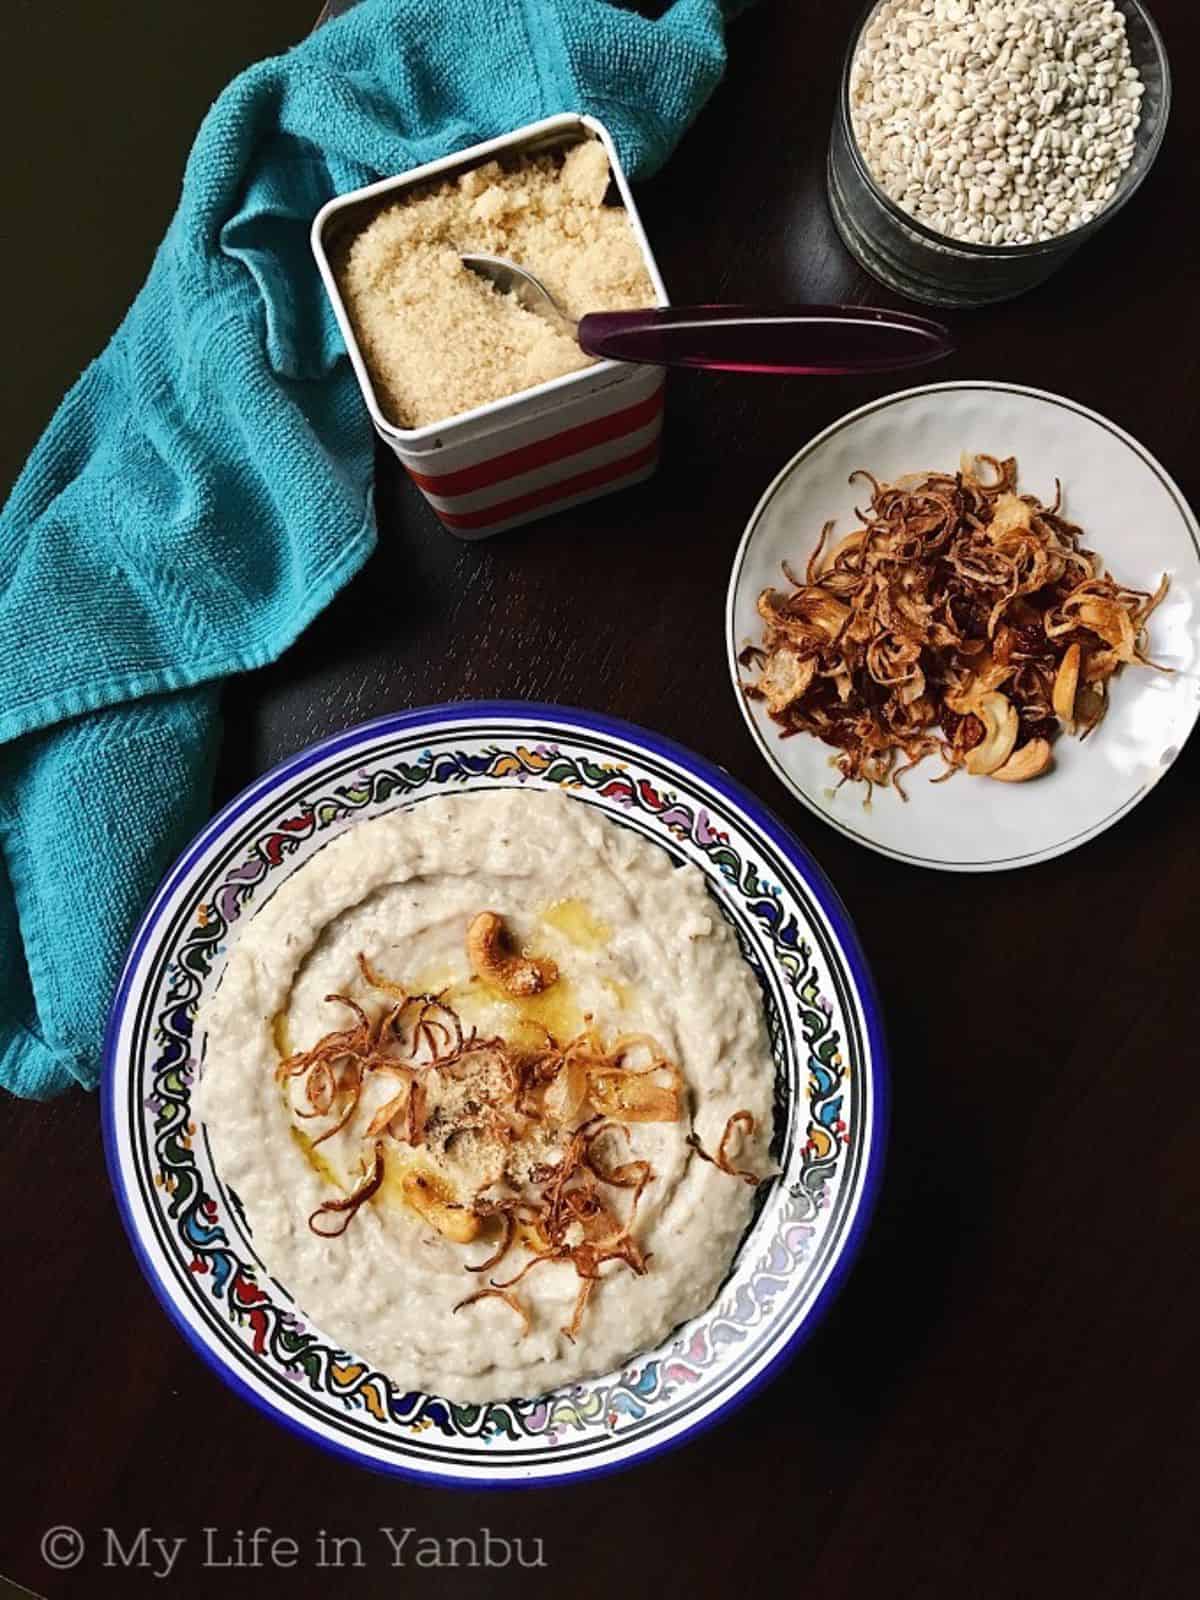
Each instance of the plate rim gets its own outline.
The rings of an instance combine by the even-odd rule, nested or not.
[[[809,850],[757,796],[722,767],[671,738],[606,713],[545,702],[496,699],[432,704],[382,715],[305,746],[269,769],[228,800],[187,843],[156,887],[130,941],[109,1013],[102,1054],[100,1084],[102,1137],[108,1180],[135,1259],[161,1308],[186,1343],[234,1394],[272,1422],[327,1453],[384,1476],[463,1490],[502,1490],[580,1482],[625,1470],[680,1447],[731,1417],[787,1366],[828,1313],[858,1257],[876,1209],[885,1167],[891,1115],[891,1076],[882,1001],[854,923],[833,884]],[[842,1247],[804,1317],[769,1362],[709,1414],[664,1441],[650,1441],[630,1455],[572,1470],[465,1476],[367,1456],[349,1443],[326,1437],[254,1390],[194,1325],[163,1284],[135,1222],[118,1149],[117,1041],[136,972],[168,901],[228,825],[281,784],[337,753],[380,736],[454,723],[494,719],[542,721],[575,731],[604,733],[659,756],[690,772],[751,821],[801,874],[834,933],[863,1012],[871,1119],[860,1187]]]
[[[1153,790],[1169,768],[1142,785],[1117,808],[1093,826],[1048,847],[1013,857],[984,861],[949,861],[898,851],[854,829],[818,806],[804,791],[777,756],[775,747],[754,719],[740,682],[734,617],[740,578],[760,521],[774,495],[799,464],[845,428],[874,413],[916,397],[956,391],[1001,392],[1050,403],[1101,426],[1134,453],[1161,482],[1178,509],[1200,568],[1200,521],[1178,483],[1155,456],[1132,435],[1102,413],[1062,394],[1028,385],[988,379],[960,379],[912,387],[876,398],[838,417],[803,444],[775,474],[752,509],[736,549],[726,593],[725,618],[726,659],[735,698],[755,746],[774,776],[811,814],[852,842],[905,866],[959,873],[1009,871],[1048,862],[1094,840],[1122,819]],[[1200,700],[1192,707],[1190,723],[1177,748],[1180,754],[1200,719]]]

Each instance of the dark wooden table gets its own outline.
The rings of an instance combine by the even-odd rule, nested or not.
[[[6,1458],[0,1569],[47,1596],[154,1593],[151,1573],[104,1571],[94,1551],[72,1574],[49,1571],[37,1549],[50,1525],[188,1538],[171,1580],[177,1593],[669,1595],[791,1592],[823,1597],[1173,1597],[1189,1590],[1200,1567],[1196,1496],[1200,1105],[1196,1068],[1196,797],[1200,742],[1120,827],[1068,858],[1010,876],[959,877],[906,868],[854,847],[791,801],[756,757],[727,684],[721,625],[725,583],[736,539],[761,488],[800,443],[842,412],[899,383],[680,377],[671,384],[663,470],[650,485],[476,546],[445,535],[390,459],[378,463],[379,550],[366,570],[282,662],[228,688],[219,799],[307,742],[389,709],[468,697],[535,697],[603,709],[660,729],[723,763],[777,809],[821,860],[855,917],[886,1001],[894,1057],[895,1105],[890,1159],[878,1217],[846,1291],[792,1367],[735,1418],[692,1445],[601,1484],[489,1496],[424,1488],[351,1471],[296,1441],[233,1397],[171,1331],[133,1261],[107,1190],[94,1098],[78,1094],[48,1106],[3,1103],[0,1190],[8,1267],[0,1430]],[[824,208],[823,165],[835,77],[857,0],[764,0],[734,28],[729,77],[667,171],[639,192],[647,227],[674,297],[890,301],[844,255]],[[1135,204],[1053,282],[1019,303],[954,319],[960,347],[945,376],[993,376],[1062,390],[1132,429],[1198,499],[1200,299],[1186,273],[1200,116],[1200,23],[1189,0],[1157,0],[1178,77],[1174,122],[1158,168]],[[303,9],[222,4],[193,15],[197,67],[187,76],[188,25],[174,17],[169,73],[188,87],[177,123],[158,102],[146,115],[166,128],[137,212],[145,232],[165,220],[186,129],[226,68],[198,37],[224,28],[222,51],[267,47],[306,25]],[[50,361],[28,350],[9,382],[10,435],[27,447],[44,419],[43,401],[100,342],[146,255],[100,256],[86,288],[97,313],[58,330]],[[541,1537],[546,1571],[393,1570],[383,1525],[431,1534]],[[264,1527],[302,1543],[295,1571],[202,1570],[202,1530]],[[81,251],[105,229],[104,190],[130,216],[98,109],[141,94],[130,56],[95,97],[97,159],[112,167],[85,205]],[[316,1568],[311,1537],[320,1528],[364,1538],[367,1567]],[[165,26],[147,3],[102,27]],[[99,12],[74,67],[85,99]],[[32,73],[52,37],[19,32]]]

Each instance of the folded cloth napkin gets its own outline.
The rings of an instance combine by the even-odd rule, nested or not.
[[[0,515],[0,1086],[37,1098],[97,1080],[103,1027],[126,943],[157,878],[206,812],[216,729],[216,679],[277,657],[365,560],[375,540],[370,494],[372,434],[308,249],[308,225],[326,198],[562,110],[591,111],[609,126],[630,172],[642,176],[662,162],[718,80],[724,64],[721,0],[676,0],[653,22],[601,0],[366,0],[284,55],[253,66],[224,90],[204,121],[188,162],[179,207],[144,286],[117,334],[64,400]]]

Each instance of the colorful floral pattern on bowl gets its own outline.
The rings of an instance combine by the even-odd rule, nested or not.
[[[259,781],[207,826],[160,890],[135,938],[110,1023],[104,1088],[105,1136],[112,1182],[138,1257],[169,1313],[196,1348],[236,1389],[292,1429],[365,1465],[427,1478],[504,1484],[584,1475],[622,1465],[688,1435],[749,1394],[795,1346],[835,1287],[866,1221],[881,1162],[884,1121],[883,1061],[879,1019],[870,981],[845,912],[814,864],[782,827],[722,773],[654,735],[587,713],[491,703],[398,714],[317,745]],[[453,792],[498,786],[558,787],[701,867],[761,986],[777,1067],[775,1151],[782,1175],[766,1187],[731,1273],[713,1306],[621,1371],[545,1395],[483,1405],[458,1405],[432,1394],[401,1392],[381,1373],[328,1340],[259,1264],[235,1195],[223,1186],[189,1102],[203,1042],[193,1032],[198,1003],[219,977],[237,927],[300,864],[355,821]]]

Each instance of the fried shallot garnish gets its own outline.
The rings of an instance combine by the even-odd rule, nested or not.
[[[348,1196],[323,1202],[308,1218],[308,1227],[322,1238],[340,1237],[346,1230],[358,1209],[376,1193],[382,1185],[384,1174],[384,1154],[382,1144],[376,1142],[372,1167]],[[333,1216],[339,1224],[329,1229],[317,1226],[317,1219],[323,1216]]]
[[[576,1129],[559,1163],[535,1169],[530,1176],[534,1192],[514,1209],[513,1214],[532,1234],[531,1259],[509,1280],[491,1282],[497,1289],[510,1290],[539,1265],[555,1262],[571,1264],[581,1282],[571,1320],[561,1331],[574,1341],[594,1284],[601,1279],[601,1267],[611,1261],[622,1263],[639,1276],[646,1272],[649,1259],[632,1233],[641,1194],[655,1176],[649,1161],[635,1160],[610,1168],[599,1163],[594,1146],[611,1132],[627,1133],[621,1125],[596,1116]],[[601,1185],[634,1190],[627,1215],[622,1221],[599,1191]],[[514,1232],[507,1232],[501,1248],[489,1261],[498,1262],[511,1244]]]
[[[510,1307],[521,1319],[523,1335],[529,1332],[531,1324],[527,1313],[517,1297],[497,1288],[483,1288],[468,1296],[453,1306],[453,1313],[479,1301],[490,1298],[498,1299]]]
[[[705,1150],[697,1134],[693,1131],[687,1138],[687,1143],[703,1159],[729,1175],[740,1178],[750,1186],[756,1187],[763,1181],[762,1177],[747,1169],[735,1167],[727,1147],[731,1136],[735,1131],[744,1132],[746,1137],[752,1136],[756,1127],[756,1120],[750,1111],[742,1109],[730,1116],[724,1129],[715,1156]]]
[[[958,474],[916,473],[886,485],[864,471],[853,474],[871,488],[869,509],[858,513],[864,524],[823,555],[834,525],[826,524],[802,578],[782,564],[790,589],[764,589],[756,605],[766,630],[760,644],[747,645],[738,659],[754,676],[742,687],[788,735],[810,733],[836,749],[842,780],[894,786],[905,799],[901,778],[928,755],[941,755],[947,777],[960,769],[1010,782],[1036,777],[1052,764],[1051,745],[1062,729],[1086,737],[1105,712],[1109,681],[1122,665],[1156,666],[1146,655],[1146,623],[1168,588],[1166,574],[1153,594],[1121,585],[1105,573],[1101,559],[1081,544],[1082,530],[1063,516],[1061,486],[1051,507],[1018,490],[1017,461],[982,455],[965,461]]]
[[[620,1158],[614,1140],[630,1141],[629,1124],[676,1121],[684,1111],[684,1081],[679,1069],[650,1034],[624,1034],[606,1046],[592,1026],[561,1046],[548,1031],[531,1046],[467,1033],[443,995],[414,994],[379,974],[364,954],[358,964],[365,981],[392,1003],[374,1021],[357,1002],[338,994],[327,998],[350,1009],[355,1024],[326,1034],[313,1048],[288,1056],[276,1070],[281,1081],[301,1079],[304,1104],[294,1106],[296,1116],[332,1118],[312,1146],[349,1126],[368,1080],[390,1078],[392,1084],[367,1121],[362,1137],[374,1152],[371,1166],[349,1194],[322,1204],[308,1222],[324,1238],[341,1236],[361,1205],[380,1189],[389,1142],[410,1147],[399,1176],[399,1191],[413,1211],[452,1245],[471,1245],[494,1218],[501,1232],[486,1259],[464,1267],[470,1273],[492,1272],[519,1242],[530,1257],[515,1274],[465,1298],[455,1311],[490,1296],[502,1299],[531,1327],[528,1313],[510,1289],[546,1262],[571,1265],[580,1284],[564,1335],[574,1340],[595,1287],[610,1262],[642,1276],[651,1260],[633,1234],[641,1198],[656,1174],[646,1158]],[[724,1171],[758,1182],[731,1164],[726,1148],[735,1125],[753,1134],[754,1118],[740,1111],[730,1121],[713,1162]],[[463,1143],[470,1149],[464,1178]]]

